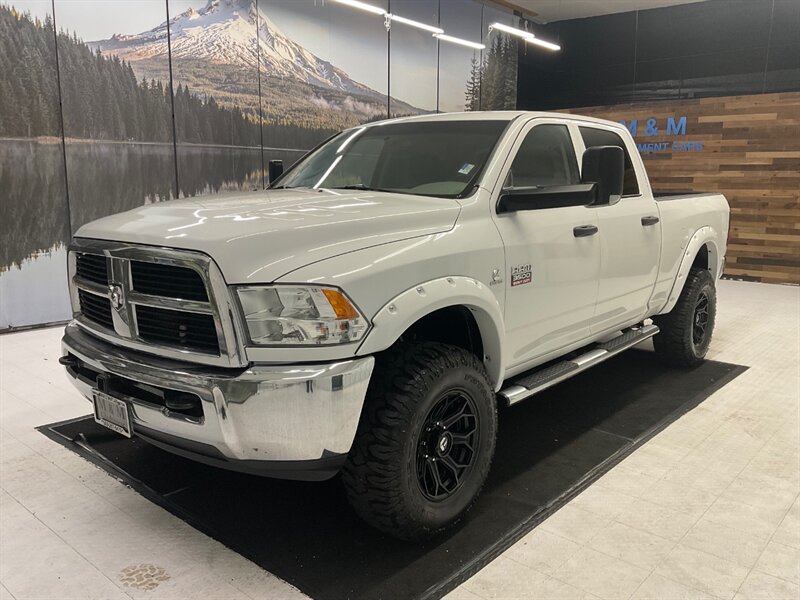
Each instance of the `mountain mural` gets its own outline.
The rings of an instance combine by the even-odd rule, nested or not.
[[[265,161],[280,158],[287,166],[337,130],[386,117],[389,101],[381,83],[365,85],[365,81],[392,81],[391,108],[392,115],[415,114],[431,109],[432,86],[436,86],[436,108],[452,110],[512,108],[515,96],[516,42],[491,38],[482,52],[451,44],[418,44],[426,35],[407,29],[388,40],[379,20],[343,10],[334,16],[327,0],[262,0],[242,0],[214,0],[161,21],[166,8],[189,3],[173,1],[61,0],[43,2],[0,0],[0,297],[0,330],[69,318],[64,249],[71,236],[84,222],[149,203],[180,197],[255,190],[265,186]],[[438,7],[443,28],[477,32],[485,21],[512,22],[510,15],[476,0],[428,0],[418,4]],[[316,50],[319,34],[329,35],[329,51]],[[145,31],[127,36],[135,19]],[[59,27],[55,32],[53,10],[57,12]]]
[[[131,65],[138,78],[168,80],[168,52],[167,25],[169,29],[174,79],[194,92],[212,94],[221,105],[235,104],[246,112],[258,112],[257,65],[261,68],[262,90],[262,111],[267,122],[339,129],[386,116],[387,96],[351,78],[344,70],[317,56],[283,33],[252,0],[210,0],[201,10],[190,9],[147,31],[133,35],[115,35],[106,40],[88,42],[90,47],[123,60]],[[408,104],[392,98],[393,113],[416,114],[422,111]]]

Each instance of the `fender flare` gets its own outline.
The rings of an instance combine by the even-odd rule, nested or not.
[[[662,314],[670,312],[677,303],[690,270],[700,250],[704,245],[708,246],[709,260],[709,269],[715,281],[721,275],[721,260],[719,256],[719,249],[716,241],[719,236],[715,229],[707,225],[697,230],[692,237],[688,239],[680,265],[665,305],[658,313]]]
[[[503,380],[504,367],[503,346],[504,324],[501,306],[489,287],[470,277],[450,276],[435,279],[415,286],[401,293],[384,305],[373,317],[371,330],[358,350],[356,355],[367,355],[382,351],[392,346],[406,330],[420,319],[437,310],[454,306],[465,306],[475,319],[481,335],[484,351],[483,361],[495,390],[499,390]]]

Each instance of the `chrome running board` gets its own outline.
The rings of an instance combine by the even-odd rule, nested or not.
[[[539,367],[510,379],[499,394],[510,405],[519,402],[608,359],[657,334],[660,330],[656,325],[650,324],[633,327],[624,331],[618,336],[606,342],[594,344],[588,347],[583,354],[571,359],[562,361],[543,368]]]

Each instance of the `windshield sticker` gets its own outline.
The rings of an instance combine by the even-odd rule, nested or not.
[[[523,265],[512,266],[511,271],[511,287],[531,283],[532,279],[532,269],[530,264],[525,264]]]
[[[466,163],[459,169],[458,173],[465,175],[469,174],[471,171],[475,166],[475,165],[470,163]]]

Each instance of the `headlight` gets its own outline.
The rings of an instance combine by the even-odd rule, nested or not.
[[[240,287],[236,288],[243,311],[251,343],[258,345],[300,345],[341,344],[357,341],[363,338],[369,327],[368,321],[341,291],[333,287],[311,286],[306,287],[277,285],[260,287]]]

